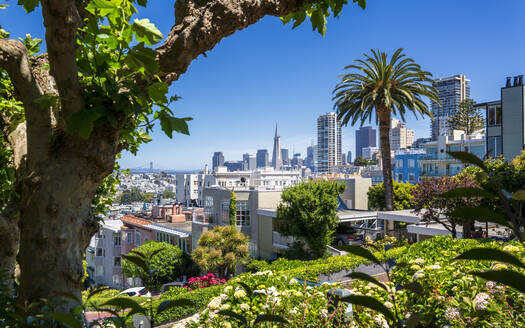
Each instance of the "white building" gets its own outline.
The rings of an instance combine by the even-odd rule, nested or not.
[[[412,146],[414,142],[414,130],[408,129],[406,126],[406,124],[392,117],[391,123],[390,138],[390,144],[391,150],[395,150],[404,149]]]
[[[202,206],[202,197],[201,193],[205,178],[206,175],[202,173],[196,174],[177,174],[175,179],[176,183],[176,201],[187,205],[192,205]]]
[[[317,129],[318,135],[317,152],[318,172],[329,172],[331,167],[341,165],[342,144],[341,121],[337,119],[337,115],[330,111],[329,113],[319,116],[317,120]]]
[[[372,159],[373,155],[379,153],[379,148],[377,147],[363,147],[362,150],[362,157],[366,159]]]

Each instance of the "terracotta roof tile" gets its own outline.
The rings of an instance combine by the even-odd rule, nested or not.
[[[129,224],[137,226],[144,226],[151,225],[152,222],[151,221],[135,217],[136,216],[130,215],[125,215],[125,216],[121,218],[121,221],[126,224]]]

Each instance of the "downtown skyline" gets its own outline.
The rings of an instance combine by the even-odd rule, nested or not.
[[[169,140],[156,125],[152,143],[143,145],[136,156],[125,152],[119,162],[123,168],[136,168],[152,161],[155,167],[175,169],[202,169],[206,163],[211,167],[211,157],[215,151],[222,151],[226,160],[241,160],[243,153],[255,154],[258,148],[272,150],[275,122],[279,122],[280,141],[281,147],[306,156],[306,147],[317,141],[316,120],[318,116],[332,110],[331,93],[345,67],[371,48],[378,48],[389,53],[399,47],[404,47],[406,54],[437,78],[465,74],[471,81],[471,97],[478,103],[498,98],[506,77],[525,73],[525,44],[519,42],[522,29],[515,27],[525,7],[525,2],[518,0],[508,1],[504,7],[495,2],[467,0],[459,2],[451,0],[436,2],[405,1],[397,2],[378,0],[368,2],[365,11],[351,5],[345,6],[341,18],[328,20],[326,36],[322,37],[306,23],[292,31],[291,25],[283,25],[276,17],[267,17],[258,23],[225,39],[204,57],[198,58],[181,78],[170,87],[170,94],[183,97],[172,105],[173,111],[181,117],[191,116],[195,119],[189,123],[190,136],[176,134]],[[27,18],[22,8],[10,3],[14,10],[0,11],[0,19],[4,28],[11,31],[13,37],[24,37],[24,33],[29,32],[35,37],[44,38],[39,8]],[[171,2],[151,2],[148,9],[142,9],[139,18],[149,17],[166,36],[172,23],[163,13],[173,10]],[[416,120],[410,114],[407,118],[407,127],[415,130],[415,139],[429,136],[430,118]],[[359,126],[342,128],[343,152],[355,151],[355,131]],[[372,22],[389,20],[395,22],[386,30]],[[23,19],[27,24],[18,23]]]

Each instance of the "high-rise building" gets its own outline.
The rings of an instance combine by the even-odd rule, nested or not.
[[[341,158],[341,164],[343,165],[347,165],[348,163],[347,159],[347,155],[346,153],[342,153]]]
[[[275,134],[274,139],[273,151],[272,162],[272,166],[275,170],[279,170],[281,169],[283,164],[280,144],[280,137],[278,134],[278,126],[276,122]]]
[[[318,137],[317,152],[318,172],[329,172],[331,168],[341,164],[342,143],[341,122],[337,119],[337,115],[333,112],[328,113],[320,116],[317,121]]]
[[[316,166],[316,157],[317,159],[316,153],[317,145],[307,146],[307,154],[304,165],[311,169],[313,172]]]
[[[432,102],[431,106],[433,117],[431,124],[431,139],[436,141],[438,136],[450,134],[448,121],[450,117],[456,113],[459,103],[463,100],[470,97],[470,80],[467,79],[465,75],[460,74],[445,78],[441,78],[434,80],[433,85],[437,88],[440,104]]]
[[[227,169],[228,172],[242,171],[243,169],[243,161],[226,161],[225,160],[224,165]]]
[[[356,145],[356,157],[362,157],[362,148],[367,147],[375,147],[377,146],[376,141],[376,137],[377,133],[375,129],[370,126],[365,126],[367,127],[362,127],[358,130],[356,130],[356,137],[355,141]]]
[[[352,153],[353,152],[349,151],[347,153],[347,161],[348,163],[352,163]]]
[[[406,124],[392,117],[391,121],[390,140],[390,144],[391,150],[396,151],[396,150],[405,149],[413,146],[414,140],[414,130],[408,129],[406,126]]]
[[[303,165],[303,161],[300,153],[296,153],[293,156],[292,160],[291,158],[291,165],[294,167],[301,167]]]
[[[281,149],[281,156],[283,164],[284,165],[290,165],[289,150],[287,149]]]
[[[268,150],[266,149],[259,149],[258,151],[257,149],[256,160],[256,166],[257,168],[262,167],[264,167],[268,166],[269,162],[269,157]]]
[[[224,157],[222,152],[215,152],[212,158],[212,170],[217,170],[215,169],[219,166],[223,166],[224,164]]]
[[[243,168],[242,170],[246,171],[251,170],[255,170],[256,168],[256,158],[255,156],[248,153],[244,153],[246,154],[243,154]]]

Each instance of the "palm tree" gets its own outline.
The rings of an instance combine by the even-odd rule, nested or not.
[[[335,102],[334,106],[343,125],[347,125],[350,121],[353,126],[358,120],[362,126],[366,120],[371,121],[374,112],[376,121],[379,126],[386,209],[393,210],[393,186],[392,177],[390,139],[389,135],[391,122],[391,114],[399,115],[403,122],[407,109],[413,112],[417,119],[418,114],[432,116],[431,112],[421,97],[425,96],[434,102],[439,103],[437,90],[432,86],[431,73],[422,70],[419,65],[402,53],[403,49],[399,48],[388,61],[387,53],[373,50],[371,55],[364,54],[365,58],[354,60],[358,64],[346,66],[345,69],[352,69],[357,71],[343,76],[341,81],[333,91]]]

